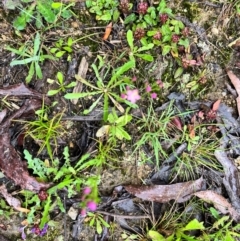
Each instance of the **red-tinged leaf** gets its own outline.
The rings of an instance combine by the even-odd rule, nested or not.
[[[200,191],[193,194],[194,195],[198,197],[208,203],[212,203],[217,210],[218,210],[223,214],[230,214],[233,219],[235,220],[239,220],[240,216],[240,215],[224,197],[218,194],[211,190],[206,190],[204,191]]]
[[[221,101],[219,98],[213,105],[212,108],[213,111],[217,111],[219,108]]]
[[[182,123],[179,117],[178,116],[174,116],[171,120],[171,124],[173,124],[177,129],[182,130]]]
[[[170,200],[174,200],[178,203],[181,203],[186,201],[190,199],[192,195],[192,194],[196,192],[196,190],[202,190],[206,184],[205,185],[205,181],[202,177],[194,181],[192,181],[180,183],[168,185],[162,185],[140,186],[134,186],[132,185],[124,186],[127,191],[135,196],[144,200],[153,201],[163,203],[169,202]]]
[[[192,140],[195,136],[195,132],[194,125],[190,124],[188,124],[189,136]]]
[[[103,35],[103,40],[107,40],[112,30],[112,25],[113,25],[111,21],[106,27],[104,37]]]

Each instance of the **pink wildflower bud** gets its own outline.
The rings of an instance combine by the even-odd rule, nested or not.
[[[123,99],[127,99],[127,95],[123,93],[122,93],[120,97]]]
[[[87,195],[91,193],[91,188],[90,187],[86,187],[85,189],[84,187],[83,194]]]
[[[163,86],[163,82],[161,80],[157,80],[156,82],[159,86],[161,89]]]
[[[137,77],[135,76],[134,77],[133,75],[132,80],[134,83],[137,79]]]
[[[157,98],[157,94],[156,93],[152,93],[151,96],[152,99],[156,99]]]
[[[86,209],[82,209],[80,214],[82,217],[86,217]]]
[[[147,91],[149,93],[151,90],[151,86],[149,85],[147,85],[146,89],[146,93]]]
[[[94,201],[90,201],[87,203],[87,207],[88,207],[90,211],[95,211],[97,209],[97,205]]]

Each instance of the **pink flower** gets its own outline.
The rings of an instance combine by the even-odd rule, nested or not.
[[[163,82],[161,80],[157,80],[156,82],[159,86],[161,89],[163,86]]]
[[[87,195],[91,193],[91,188],[90,187],[86,187],[85,189],[84,187],[83,194]]]
[[[151,90],[152,89],[150,85],[147,85],[146,89],[146,93],[147,91],[149,93]]]
[[[132,80],[134,83],[137,79],[137,77],[135,76],[134,77],[133,75]]]
[[[81,212],[81,214],[79,214],[83,217],[87,216],[86,215],[86,209],[82,209]]]
[[[157,94],[156,93],[152,93],[151,96],[152,99],[156,99],[157,98]]]
[[[127,100],[128,100],[133,103],[137,103],[135,102],[141,98],[139,94],[138,89],[130,90],[131,89],[127,90],[126,94],[127,98]]]
[[[122,92],[120,97],[123,99],[127,99],[127,95],[123,93]]]
[[[90,201],[87,203],[87,207],[88,207],[90,211],[95,211],[97,209],[97,205],[94,201]]]

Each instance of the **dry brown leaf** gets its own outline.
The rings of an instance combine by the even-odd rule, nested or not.
[[[202,190],[205,186],[205,181],[202,177],[194,181],[192,181],[180,183],[168,185],[162,185],[140,186],[134,186],[132,185],[124,186],[127,191],[132,194],[144,200],[154,201],[156,202],[165,203],[171,201],[169,200],[174,200],[178,203],[184,202],[190,199],[193,193],[194,193],[198,190]]]
[[[113,25],[111,21],[106,27],[104,37],[103,35],[103,40],[107,40],[112,30],[112,27]]]
[[[212,107],[212,110],[215,111],[217,111],[219,108],[221,101],[219,98],[216,102],[215,101]]]
[[[231,216],[234,220],[238,220],[240,216],[239,214],[226,199],[222,196],[211,190],[206,190],[204,191],[200,191],[193,194],[194,195],[198,197],[208,203],[212,203],[216,209],[220,211],[223,214],[230,214]]]
[[[238,113],[240,116],[240,81],[238,77],[230,70],[227,70],[228,77],[230,78],[231,82],[233,85],[238,95],[238,97],[236,98]]]

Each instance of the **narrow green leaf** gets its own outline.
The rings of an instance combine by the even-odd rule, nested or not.
[[[24,65],[34,61],[39,61],[39,56],[35,56],[33,57],[28,58],[21,60],[13,60],[10,64],[10,66],[20,65]]]
[[[96,223],[96,229],[98,234],[100,235],[102,232],[102,227],[100,222],[97,218]]]
[[[48,224],[49,219],[49,215],[50,205],[52,201],[51,200],[51,195],[49,195],[46,202],[44,206],[44,212],[43,210],[41,221],[39,226],[41,230],[47,222]]]
[[[75,76],[75,77],[77,80],[90,87],[97,90],[101,90],[99,88],[91,84],[86,80],[81,77],[82,76],[76,75]]]
[[[181,76],[184,70],[182,67],[179,67],[176,71],[174,75],[174,77],[175,79]]]
[[[60,90],[61,89],[56,89],[58,90],[50,90],[47,92],[47,96],[52,96],[57,94]]]
[[[65,51],[58,51],[55,56],[58,58],[60,58],[67,52]]]
[[[96,107],[103,95],[102,95],[94,102],[93,103],[87,110],[84,110],[83,114],[86,115],[90,113],[91,111],[92,113],[92,110]]]
[[[148,54],[136,54],[134,55],[144,60],[151,62],[154,60],[153,56]]]
[[[124,138],[127,140],[131,140],[131,136],[121,127],[120,126],[116,126],[116,137],[120,140],[122,140]]]
[[[133,43],[134,39],[133,36],[133,32],[130,30],[128,30],[127,35],[127,41],[129,46],[131,50],[132,52],[134,47]]]
[[[103,111],[103,118],[104,122],[106,122],[108,118],[109,110],[108,111],[109,103],[109,98],[107,94],[104,94],[104,98]]]
[[[77,82],[73,82],[69,83],[69,84],[64,87],[66,88],[71,88],[76,86],[77,84]]]
[[[69,99],[76,99],[83,98],[89,96],[91,96],[102,93],[99,91],[94,91],[96,92],[91,92],[75,93],[67,93],[64,97],[64,98]]]
[[[34,49],[33,54],[35,57],[38,53],[41,41],[40,40],[40,36],[39,32],[37,32],[34,40]]]
[[[164,46],[162,50],[162,54],[163,56],[167,55],[170,51],[171,50],[171,46],[165,45]]]
[[[116,73],[114,73],[108,84],[108,88],[109,87],[114,83],[114,81],[127,71],[132,68],[134,67],[134,63],[133,61],[129,61],[122,66],[118,68]]]
[[[58,71],[60,72],[57,72],[57,78],[60,84],[62,85],[63,84],[63,80],[64,78],[62,72]]]
[[[53,2],[51,5],[51,6],[53,9],[57,9],[61,7],[62,7],[62,3],[60,2]]]
[[[26,78],[26,83],[29,83],[31,80],[33,76],[35,71],[34,68],[34,62],[32,62],[29,69],[28,76]]]
[[[130,115],[125,114],[125,115],[118,118],[115,122],[118,126],[124,126],[129,122],[132,120],[132,116]]]
[[[38,63],[39,62],[35,62],[35,71],[38,78],[41,79],[43,78],[42,72],[40,67]]]
[[[73,43],[73,39],[70,37],[69,36],[67,44],[70,48],[71,47]]]
[[[154,46],[154,44],[153,43],[149,43],[148,45],[141,47],[136,51],[139,52],[140,52],[152,49]]]
[[[126,24],[126,25],[133,22],[137,19],[137,16],[133,13],[129,15],[124,19],[124,24]]]

